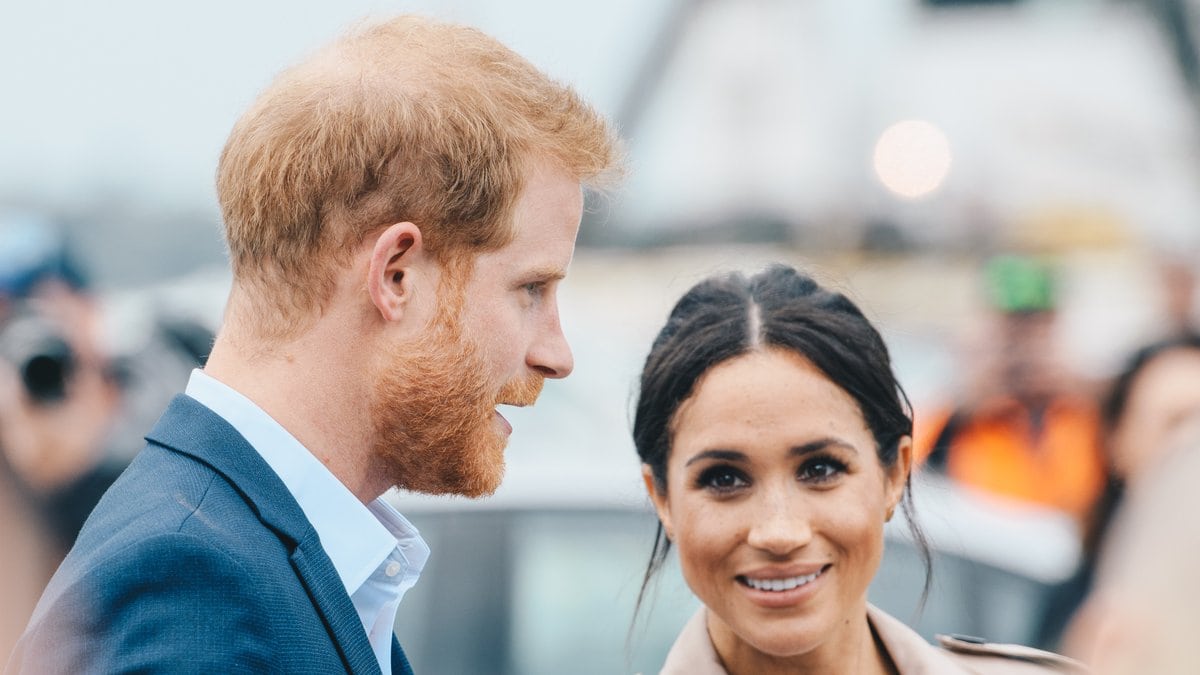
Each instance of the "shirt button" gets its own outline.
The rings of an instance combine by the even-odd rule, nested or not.
[[[394,577],[399,573],[401,569],[401,565],[397,562],[393,561],[388,564],[385,569],[385,573],[387,577]]]

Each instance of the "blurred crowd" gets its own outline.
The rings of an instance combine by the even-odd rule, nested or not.
[[[981,282],[988,305],[987,324],[972,331],[977,338],[966,350],[959,365],[965,385],[949,403],[917,411],[916,445],[927,469],[1000,504],[1029,505],[1069,516],[1077,527],[1080,554],[1073,574],[1047,590],[1031,634],[1038,647],[1072,652],[1092,662],[1103,650],[1128,648],[1127,636],[1114,648],[1112,626],[1096,617],[1110,613],[1095,603],[1086,619],[1076,619],[1088,598],[1099,593],[1098,568],[1121,569],[1121,584],[1145,572],[1108,563],[1112,559],[1161,557],[1172,544],[1162,527],[1153,549],[1132,553],[1131,548],[1150,544],[1151,537],[1114,536],[1114,523],[1123,517],[1136,522],[1149,514],[1121,516],[1136,485],[1151,484],[1164,463],[1188,467],[1190,461],[1176,455],[1200,455],[1200,337],[1196,320],[1197,278],[1193,262],[1180,255],[1158,257],[1156,271],[1163,318],[1133,353],[1126,355],[1116,374],[1074,373],[1066,354],[1072,347],[1061,340],[1061,270],[1053,257],[1019,254],[991,256],[981,267]],[[1194,544],[1200,529],[1182,491],[1165,492],[1160,486],[1149,490],[1157,495],[1155,519],[1179,518],[1170,535]],[[1166,578],[1187,596],[1197,584],[1178,567]],[[1106,672],[1177,672],[1134,668]]]

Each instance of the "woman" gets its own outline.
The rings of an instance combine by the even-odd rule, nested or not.
[[[853,303],[787,267],[776,266],[748,279],[738,274],[702,281],[680,299],[654,344],[643,371],[633,431],[646,483],[661,523],[646,581],[675,544],[686,582],[705,605],[685,627],[668,656],[662,673],[696,675],[732,673],[1034,673],[1074,667],[1062,657],[1025,648],[949,641],[943,650],[930,646],[906,626],[867,604],[866,594],[883,552],[883,528],[898,506],[909,510],[908,489],[912,461],[911,420],[881,337]]]
[[[1134,353],[1114,381],[1101,409],[1106,470],[1106,484],[1086,524],[1081,562],[1074,575],[1054,589],[1047,601],[1042,624],[1038,630],[1038,643],[1051,648],[1058,644],[1069,621],[1092,588],[1097,562],[1106,544],[1111,524],[1124,499],[1127,484],[1137,481],[1156,466],[1169,449],[1173,438],[1183,427],[1200,419],[1200,334],[1183,333],[1146,345]]]

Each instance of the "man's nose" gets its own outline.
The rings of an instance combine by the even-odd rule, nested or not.
[[[542,374],[544,377],[558,379],[567,377],[573,370],[574,364],[572,351],[563,333],[557,310],[548,319],[531,346],[527,355],[527,365]]]

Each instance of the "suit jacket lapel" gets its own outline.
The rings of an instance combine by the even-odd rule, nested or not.
[[[315,532],[310,530],[313,534],[300,542],[291,555],[292,563],[315,605],[320,612],[350,672],[355,673],[380,673],[380,669],[362,623],[343,584],[332,563],[323,549]]]
[[[279,478],[253,447],[225,420],[190,397],[177,395],[146,440],[197,459],[224,476],[243,496],[265,525],[276,533],[292,551],[291,562],[328,629],[348,670],[353,673],[379,673],[380,669],[360,619],[340,578],[303,511]]]

